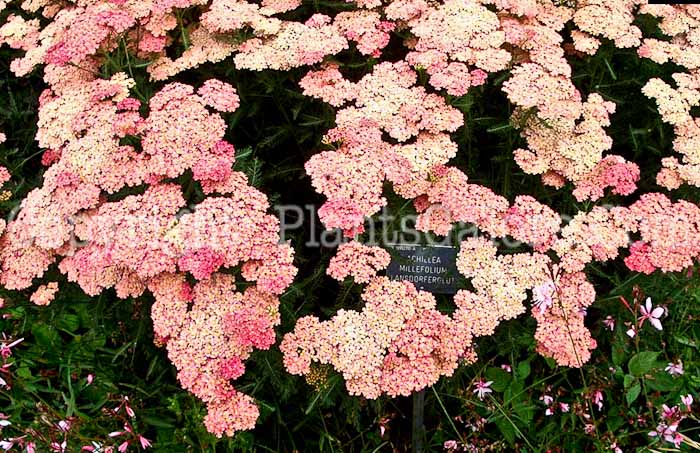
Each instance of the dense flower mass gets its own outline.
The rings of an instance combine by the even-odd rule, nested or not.
[[[327,274],[340,281],[351,275],[357,283],[368,283],[373,276],[380,270],[384,269],[389,265],[391,257],[387,251],[380,247],[368,247],[354,241],[339,246],[337,253],[332,259],[327,269]]]
[[[456,154],[456,146],[445,132],[454,132],[464,122],[457,110],[447,105],[441,97],[427,93],[423,87],[415,87],[417,76],[407,63],[381,63],[369,74],[354,84],[344,79],[337,69],[331,66],[316,72],[311,72],[300,82],[306,94],[323,99],[334,105],[341,105],[348,101],[354,102],[337,112],[335,128],[328,131],[326,141],[340,144],[336,151],[326,151],[313,156],[306,166],[315,189],[329,199],[318,213],[328,228],[341,228],[349,236],[363,232],[364,217],[374,215],[387,202],[381,195],[384,181],[410,186],[426,177],[432,166],[445,163]],[[383,132],[401,143],[393,144],[382,138]],[[416,139],[410,144],[401,144],[412,138]]]
[[[622,213],[631,230],[641,236],[640,240],[633,242],[630,247],[630,254],[624,261],[631,270],[647,273],[660,269],[665,272],[680,271],[692,265],[694,259],[700,258],[700,208],[696,205],[682,200],[674,203],[665,196],[657,193],[653,193],[644,195],[627,210]]]
[[[392,281],[385,277],[375,277],[369,283],[362,296],[366,306],[361,312],[342,310],[330,320],[322,322],[314,317],[300,318],[293,333],[288,334],[280,346],[285,355],[285,365],[290,372],[297,374],[309,373],[311,361],[332,365],[342,373],[349,393],[376,399],[383,392],[392,395],[408,395],[413,391],[434,384],[441,375],[451,375],[457,365],[458,359],[463,356],[470,342],[470,337],[454,330],[457,326],[450,318],[436,310],[436,299],[429,293],[418,291],[411,283]]]
[[[496,247],[485,238],[474,238],[462,243],[457,265],[461,274],[471,280],[475,291],[461,290],[453,297],[457,310],[450,317],[437,311],[434,295],[417,290],[408,282],[392,281],[385,277],[373,277],[363,292],[364,308],[360,311],[342,310],[330,320],[321,322],[316,317],[306,317],[299,320],[293,332],[286,335],[281,345],[287,370],[295,374],[308,374],[312,362],[331,364],[344,375],[348,392],[374,399],[384,392],[390,396],[406,395],[435,383],[439,377],[451,375],[460,360],[472,362],[477,359],[471,343],[475,337],[491,335],[501,321],[515,318],[526,311],[527,291],[542,295],[539,307],[531,311],[538,322],[536,337],[540,353],[553,358],[561,365],[578,367],[588,360],[595,343],[584,324],[583,309],[595,301],[595,291],[582,272],[559,275],[548,257],[539,253],[523,253],[498,256]],[[338,258],[344,256],[350,248],[364,247],[349,245],[340,248]],[[548,285],[548,293],[541,289]]]
[[[245,371],[244,363],[254,348],[268,349],[275,342],[274,327],[279,323],[278,298],[255,287],[250,287],[243,293],[236,291],[234,278],[230,275],[216,273],[191,287],[183,274],[163,274],[150,281],[149,286],[157,299],[153,307],[154,328],[156,333],[166,345],[169,357],[178,370],[178,377],[183,387],[191,391],[207,404],[208,412],[204,422],[211,433],[232,435],[235,431],[253,428],[258,415],[258,410],[251,397],[239,392],[230,384],[230,380],[239,378]]]
[[[676,137],[673,149],[683,156],[680,161],[675,157],[667,157],[662,160],[663,167],[657,176],[658,184],[669,189],[675,189],[686,183],[700,188],[700,153],[698,146],[698,138],[700,134],[700,123],[691,114],[691,109],[700,105],[700,81],[698,72],[694,71],[690,74],[676,73],[673,77],[677,85],[676,90],[660,79],[652,79],[641,89],[645,95],[655,99],[662,119],[673,126]]]
[[[69,281],[75,282],[90,296],[114,287],[119,298],[136,297],[148,289],[156,298],[152,313],[157,342],[165,345],[183,386],[202,399],[209,409],[205,424],[214,435],[229,434],[254,426],[258,411],[251,397],[236,391],[230,382],[243,374],[247,357],[254,348],[267,349],[274,341],[274,326],[279,323],[277,296],[288,287],[296,274],[291,246],[279,243],[279,220],[268,213],[267,196],[249,185],[245,174],[233,171],[235,148],[224,139],[227,125],[219,112],[234,112],[241,103],[232,84],[211,78],[198,89],[181,83],[169,83],[151,97],[147,105],[130,95],[135,81],[122,72],[105,79],[65,64],[78,62],[94,68],[93,53],[116,33],[133,26],[134,15],[99,3],[73,13],[81,17],[73,31],[65,31],[46,53],[46,78],[49,86],[40,99],[37,142],[46,149],[44,183],[24,198],[19,213],[7,226],[0,251],[0,280],[7,289],[26,289],[55,262]],[[188,172],[205,193],[221,193],[194,205],[188,204],[182,186],[171,181]],[[49,305],[59,289],[57,281],[39,286],[30,299],[38,305]],[[243,278],[255,284],[242,293],[236,290],[233,278],[218,271],[239,267]],[[119,191],[140,185],[146,189],[114,199]],[[89,33],[93,41],[82,45],[80,35]],[[187,272],[198,283],[192,286],[185,277]],[[95,21],[104,27],[91,31]],[[192,348],[201,353],[193,357]]]
[[[548,310],[543,311],[535,310],[531,313],[538,323],[535,335],[538,345],[538,352],[544,356],[554,358],[560,366],[580,367],[590,359],[592,349],[596,348],[596,342],[592,337],[590,331],[584,326],[585,308],[595,301],[595,291],[593,287],[586,279],[585,274],[581,273],[565,274],[554,277],[553,285],[555,289],[552,295],[552,303]]]
[[[0,41],[16,51],[10,69],[19,77],[41,69],[46,86],[39,99],[36,139],[45,168],[42,185],[30,191],[10,223],[0,222],[0,285],[11,291],[34,287],[31,302],[48,306],[60,291],[58,282],[39,281],[52,265],[91,297],[113,288],[119,298],[153,294],[152,319],[157,340],[177,369],[179,382],[207,405],[206,428],[219,437],[254,427],[259,412],[254,400],[231,385],[246,372],[245,362],[254,350],[272,347],[280,321],[279,300],[296,276],[292,245],[280,242],[279,220],[271,214],[268,198],[240,171],[234,171],[237,112],[247,101],[234,76],[238,72],[303,70],[299,91],[335,108],[335,121],[323,138],[322,149],[307,160],[304,168],[314,190],[325,198],[317,214],[325,225],[355,239],[340,246],[325,271],[332,278],[364,285],[359,310],[343,308],[327,320],[304,315],[280,343],[288,372],[309,375],[312,363],[330,365],[343,375],[348,392],[370,398],[410,394],[452,374],[460,363],[476,362],[475,338],[493,334],[500,323],[528,313],[536,320],[537,352],[563,366],[581,367],[597,344],[583,321],[597,294],[585,273],[588,263],[621,259],[631,272],[681,272],[700,259],[700,207],[665,192],[637,193],[643,170],[608,134],[617,109],[625,107],[591,85],[576,83],[568,57],[594,55],[603,45],[635,50],[641,58],[674,65],[673,82],[656,77],[643,81],[641,92],[656,103],[660,117],[674,132],[673,155],[660,157],[655,183],[668,190],[700,184],[700,14],[694,5],[652,5],[643,0],[444,0],[360,0],[329,11],[297,14],[300,0],[130,0],[28,1],[13,7],[0,28]],[[446,237],[457,223],[471,224],[481,235],[461,241],[457,265],[462,282],[449,315],[438,309],[438,298],[409,284],[380,275],[392,258],[386,250],[361,243],[366,219],[378,213],[392,198],[401,198],[417,212],[416,229]],[[517,129],[522,140],[513,147],[513,159],[525,175],[536,175],[552,190],[569,187],[582,210],[565,223],[563,214],[529,194],[506,197],[450,162],[461,153],[455,135],[473,125],[461,109],[493,78],[512,108],[507,128]],[[641,14],[658,20],[657,34],[646,38],[634,21]],[[530,248],[516,253],[499,252],[496,239],[515,239]],[[190,76],[186,72],[206,64],[219,64],[218,78]],[[345,62],[349,53],[370,62],[364,72]],[[0,184],[10,181],[10,172],[0,166]],[[148,77],[153,85],[143,92],[137,80]],[[624,200],[608,210],[600,200]],[[0,13],[9,6],[0,0]]]

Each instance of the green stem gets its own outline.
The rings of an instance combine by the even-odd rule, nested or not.
[[[449,414],[446,409],[434,386],[431,388],[438,402],[450,425],[462,443],[464,443],[464,440],[461,435]]]

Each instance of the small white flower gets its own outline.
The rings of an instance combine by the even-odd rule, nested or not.
[[[681,402],[685,405],[688,410],[690,410],[691,406],[693,403],[693,399],[692,395],[688,394],[689,395],[681,396]]]
[[[483,400],[486,395],[493,392],[491,391],[490,386],[494,381],[489,381],[479,380],[475,385],[475,389],[472,391],[478,396],[480,400]]]
[[[545,312],[552,304],[554,295],[556,291],[556,287],[553,281],[549,281],[532,289],[533,291],[533,302],[535,307],[539,308],[541,314]]]
[[[604,325],[611,331],[613,331],[615,326],[615,320],[612,316],[608,315],[603,322]]]
[[[593,398],[593,403],[597,405],[598,406],[598,410],[602,410],[603,406],[603,398],[604,400],[603,393],[599,390],[598,390],[594,393]]]
[[[683,375],[684,373],[683,364],[681,360],[679,360],[675,363],[668,363],[667,367],[665,369],[670,375],[674,376]]]
[[[664,307],[658,307],[654,308],[652,304],[651,298],[647,297],[645,303],[645,305],[640,307],[641,314],[643,315],[639,318],[640,326],[644,323],[645,320],[649,320],[653,327],[659,330],[663,330],[660,318],[665,312]]]

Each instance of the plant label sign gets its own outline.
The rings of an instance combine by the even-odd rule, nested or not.
[[[427,246],[394,244],[388,247],[392,258],[386,272],[388,277],[392,280],[410,281],[420,290],[441,294],[453,294],[457,292],[458,271],[456,266],[457,248],[448,246]]]

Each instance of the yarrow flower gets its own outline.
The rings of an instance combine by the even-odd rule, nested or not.
[[[37,305],[49,305],[51,301],[55,298],[55,295],[58,291],[58,282],[51,282],[46,285],[41,285],[33,295],[30,298],[31,301]]]
[[[328,320],[304,316],[281,343],[285,367],[293,374],[309,374],[312,362],[334,366],[344,377],[349,393],[369,397],[409,394],[452,374],[459,364],[475,362],[474,338],[493,334],[499,323],[525,314],[531,294],[537,352],[563,366],[581,367],[597,344],[584,320],[597,295],[585,272],[586,264],[623,258],[630,271],[645,273],[683,271],[700,258],[700,207],[659,193],[642,194],[630,205],[579,212],[563,227],[560,214],[531,196],[519,195],[511,201],[450,164],[460,150],[452,135],[464,125],[463,100],[495,72],[510,71],[501,88],[514,108],[510,121],[519,130],[525,146],[514,151],[515,162],[527,174],[538,175],[546,186],[560,189],[571,182],[576,200],[598,200],[610,193],[623,197],[635,193],[641,172],[637,164],[608,153],[614,144],[607,130],[617,106],[597,92],[581,92],[573,82],[571,57],[595,54],[604,41],[621,48],[636,48],[639,57],[677,65],[672,84],[655,77],[641,91],[656,102],[661,119],[674,129],[673,156],[662,157],[656,182],[671,191],[685,184],[700,186],[700,120],[693,115],[700,103],[698,21],[695,9],[624,1],[447,0],[442,2],[359,0],[341,12],[308,16],[297,10],[300,0],[81,1],[52,4],[42,0],[16,5],[30,14],[41,10],[41,20],[13,13],[0,28],[0,41],[21,53],[9,66],[19,76],[41,67],[46,88],[39,98],[36,138],[45,168],[42,185],[29,192],[12,222],[0,221],[0,285],[13,291],[36,287],[29,299],[37,305],[49,305],[59,292],[58,282],[38,282],[52,265],[91,296],[113,288],[120,299],[153,293],[151,315],[156,339],[175,366],[179,382],[206,404],[205,427],[218,436],[254,427],[258,412],[253,398],[238,391],[231,382],[244,374],[251,353],[275,344],[280,299],[296,276],[292,245],[279,243],[279,220],[269,213],[269,199],[235,169],[236,151],[228,138],[231,115],[244,103],[233,84],[209,78],[196,87],[171,80],[181,72],[230,58],[238,70],[309,68],[299,84],[305,95],[323,100],[336,109],[334,125],[323,138],[324,149],[304,164],[314,190],[326,198],[318,213],[326,228],[339,228],[347,238],[364,232],[365,221],[387,204],[386,186],[417,211],[416,229],[446,237],[457,222],[470,223],[486,235],[462,241],[456,266],[473,288],[455,293],[453,314],[442,313],[433,295],[380,275],[391,259],[387,251],[353,241],[339,247],[326,272],[333,278],[365,285],[358,310],[342,309]],[[151,81],[164,81],[163,86],[144,102],[133,77],[122,71],[103,78],[103,65],[122,44],[126,53],[146,62]],[[368,74],[344,73],[349,67],[329,60],[351,48],[376,60],[396,37],[406,58],[374,62]],[[647,300],[627,335],[634,338],[647,321],[659,331],[665,310]],[[500,254],[491,240],[509,237],[525,243],[532,252]],[[635,21],[640,13],[656,17],[661,38],[644,38]],[[676,415],[668,413],[655,434],[678,443]],[[136,435],[118,445],[117,450],[151,446],[149,439]],[[546,394],[547,415],[571,408]],[[490,392],[490,381],[479,380],[474,391],[481,400]],[[2,339],[0,353],[5,360],[19,342]],[[670,374],[683,374],[681,360],[666,367]],[[132,418],[135,412],[126,398],[119,408]],[[0,168],[0,185],[12,180],[8,169]],[[609,315],[602,324],[613,332],[616,320]],[[601,409],[602,393],[597,390],[591,400]],[[56,440],[50,448],[63,452],[68,446]],[[560,267],[554,282],[549,274],[555,261]],[[188,24],[175,19],[188,10]],[[188,207],[193,191],[200,201]]]
[[[340,245],[336,254],[331,260],[327,269],[327,274],[338,280],[342,281],[346,276],[352,276],[357,283],[368,283],[377,272],[387,267],[391,258],[388,252],[380,247],[369,247],[354,241]]]

